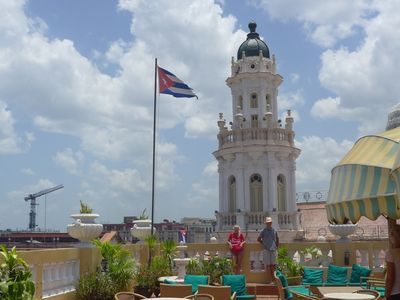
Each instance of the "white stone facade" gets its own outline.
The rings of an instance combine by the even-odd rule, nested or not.
[[[276,71],[275,57],[267,57],[260,51],[260,55],[246,57],[244,51],[240,60],[232,58],[231,75],[226,81],[231,90],[233,117],[229,130],[221,112],[219,118],[218,150],[213,153],[218,161],[219,183],[219,209],[216,213],[219,231],[231,229],[233,224],[238,224],[244,229],[251,230],[263,228],[263,220],[265,216],[273,216],[275,229],[299,229],[295,193],[295,161],[301,151],[294,145],[293,119],[289,110],[283,123],[279,119],[277,98],[279,86],[283,79]]]

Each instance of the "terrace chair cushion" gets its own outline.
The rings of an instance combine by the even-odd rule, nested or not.
[[[255,299],[257,295],[251,295],[247,293],[246,283],[246,279],[245,275],[223,275],[222,278],[222,285],[226,285],[231,287],[231,293],[232,295],[235,291],[236,293],[236,298],[239,299]]]
[[[372,270],[368,268],[357,264],[353,264],[352,266],[352,270],[349,282],[349,285],[355,285],[353,284],[359,285],[366,282],[366,278],[361,278],[364,277],[369,277],[372,271]]]
[[[192,293],[194,294],[197,292],[199,283],[200,284],[203,285],[208,285],[209,283],[209,276],[205,275],[185,275],[184,279],[184,283],[187,284],[191,284],[192,286]]]
[[[348,269],[345,267],[338,266],[330,264],[328,268],[328,273],[327,280],[325,285],[335,285],[340,286],[347,285],[348,281],[348,274],[347,276]]]
[[[303,284],[312,285],[323,285],[323,274],[324,270],[323,269],[319,269],[309,268],[305,267],[307,268],[304,268],[303,280]]]

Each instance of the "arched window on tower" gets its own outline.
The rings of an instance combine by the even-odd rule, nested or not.
[[[266,96],[266,108],[270,107],[268,108],[271,109],[271,97],[268,93]]]
[[[241,96],[239,96],[237,106],[241,107],[239,108],[242,109],[243,109],[243,97]]]
[[[250,108],[258,108],[258,98],[256,93],[252,93],[250,99]]]
[[[253,174],[250,178],[250,211],[255,212],[262,212],[263,210],[263,194],[262,179],[261,175],[257,174]]]
[[[278,207],[278,211],[285,211],[287,210],[286,199],[286,182],[285,178],[281,173],[277,178],[277,191]]]
[[[228,180],[228,211],[231,213],[236,212],[236,181],[234,176],[230,176]]]

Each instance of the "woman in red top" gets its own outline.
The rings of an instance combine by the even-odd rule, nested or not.
[[[243,249],[245,242],[244,236],[243,235],[240,230],[240,226],[236,224],[233,228],[233,232],[230,233],[228,237],[228,242],[235,266],[235,274],[240,274],[241,270],[242,261],[243,253]]]

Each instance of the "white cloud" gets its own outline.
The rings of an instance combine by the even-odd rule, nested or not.
[[[296,184],[299,191],[324,189],[328,190],[329,186],[331,170],[348,151],[353,146],[353,141],[345,140],[338,142],[332,138],[328,137],[309,136],[307,137],[303,137],[301,141],[296,141],[296,146],[302,150],[301,154],[297,161],[296,176]]]
[[[379,132],[385,127],[387,118],[388,110],[400,100],[396,95],[400,95],[400,88],[396,80],[400,66],[400,44],[396,28],[400,27],[400,21],[396,16],[396,11],[400,8],[400,4],[394,0],[385,2],[376,2],[377,15],[365,22],[364,26],[366,34],[363,42],[360,47],[353,51],[343,48],[336,50],[328,50],[321,55],[322,65],[319,76],[322,85],[333,92],[338,96],[334,103],[331,99],[324,99],[317,101],[313,109],[314,112],[326,111],[329,106],[335,109],[325,117],[334,117],[335,113],[340,118],[351,119],[360,123],[359,130],[360,134]]]
[[[78,175],[80,172],[80,166],[83,162],[84,161],[84,157],[83,153],[79,151],[74,153],[72,149],[68,148],[64,150],[57,152],[55,156],[53,159],[56,163],[58,165],[65,169],[68,173],[75,175]]]
[[[258,6],[262,7],[272,19],[284,21],[294,19],[303,24],[305,30],[314,42],[324,47],[331,47],[339,40],[347,38],[351,36],[356,32],[356,28],[362,26],[366,19],[369,18],[374,9],[369,0],[338,1],[334,0],[317,1],[311,0],[296,1],[286,0],[259,0],[253,2]]]
[[[36,174],[35,173],[31,168],[23,168],[25,169],[21,169],[21,173],[27,175],[31,176]]]
[[[19,153],[23,151],[22,147],[23,142],[21,138],[17,134],[14,127],[15,121],[10,110],[9,110],[4,102],[0,101],[0,154],[14,154]]]

